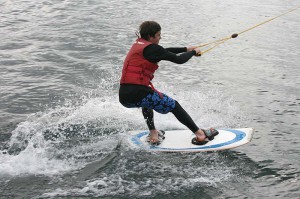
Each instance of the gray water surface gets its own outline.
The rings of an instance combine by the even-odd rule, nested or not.
[[[230,150],[206,153],[153,153],[128,147],[126,143],[126,131],[146,128],[140,109],[126,109],[118,103],[118,89],[123,60],[136,37],[134,32],[144,20],[155,20],[162,25],[162,37],[160,44],[165,47],[175,47],[197,45],[226,37],[244,30],[296,7],[300,3],[267,0],[246,2],[234,0],[224,1],[142,1],[125,0],[115,1],[76,0],[50,1],[1,1],[0,4],[0,148],[0,198],[230,198],[300,198],[300,133],[300,80],[299,76],[300,10],[294,11],[232,39],[200,57],[195,57],[183,65],[162,61],[153,83],[157,89],[178,100],[201,128],[215,127],[224,128],[252,127],[256,130],[253,139],[249,144]],[[185,129],[172,114],[163,115],[155,114],[155,125],[161,129]]]

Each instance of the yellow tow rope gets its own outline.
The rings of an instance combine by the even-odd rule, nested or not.
[[[202,47],[207,46],[213,44],[215,44],[214,45],[206,50],[201,52],[202,53],[196,54],[199,56],[203,55],[203,54],[208,52],[215,48],[216,47],[222,44],[226,41],[232,38],[236,38],[237,36],[242,34],[255,28],[271,21],[282,16],[294,11],[300,8],[300,6],[297,7],[292,9],[277,16],[267,20],[254,26],[249,28],[245,30],[240,32],[241,33],[235,33],[228,37],[227,37],[214,41],[204,44],[202,44],[196,47]]]

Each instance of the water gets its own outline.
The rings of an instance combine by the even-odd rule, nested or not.
[[[300,2],[266,1],[243,2],[234,0],[226,1],[156,1],[146,2],[129,0],[125,1],[95,1],[91,0],[73,1],[0,1],[1,24],[0,57],[0,83],[1,87],[0,122],[0,198],[229,198],[300,198],[300,151],[299,147],[300,111],[299,26],[300,9],[241,35],[199,58],[193,58],[183,66],[161,61],[154,83],[158,89],[177,99],[201,127],[255,127],[255,133],[252,142],[242,147],[221,152],[190,154],[154,153],[132,149],[125,144],[127,130],[146,128],[140,110],[123,108],[118,102],[117,92],[123,59],[135,38],[134,32],[143,20],[157,20],[162,26],[162,45],[166,47],[193,45],[204,43],[239,32],[297,6]],[[156,126],[162,129],[180,129],[185,128],[171,115],[155,115]]]

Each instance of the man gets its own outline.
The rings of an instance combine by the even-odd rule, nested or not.
[[[122,76],[120,81],[119,100],[122,105],[128,108],[142,107],[142,112],[150,132],[147,140],[152,144],[159,144],[164,137],[164,132],[156,130],[153,117],[153,111],[164,114],[172,112],[179,121],[190,129],[197,136],[192,139],[192,144],[201,145],[208,143],[207,139],[212,140],[219,132],[212,128],[207,130],[199,129],[187,112],[182,108],[178,102],[165,94],[158,91],[152,85],[151,81],[154,77],[154,72],[160,67],[156,64],[162,60],[170,61],[178,64],[182,64],[186,62],[195,55],[201,53],[200,49],[196,47],[166,48],[166,49],[159,45],[159,42],[161,38],[161,27],[156,21],[146,21],[141,24],[139,29],[140,37],[135,42],[128,53],[123,65]]]

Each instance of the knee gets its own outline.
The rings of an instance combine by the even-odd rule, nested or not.
[[[162,105],[156,106],[154,109],[155,111],[162,114],[166,114],[173,111],[175,107],[175,103],[174,106],[166,106],[166,107]]]
[[[166,114],[172,111],[169,110],[163,109],[154,109],[155,111],[161,114]]]
[[[142,109],[142,113],[145,115],[148,115],[153,113],[153,110],[148,108],[143,107]]]
[[[177,107],[181,107],[179,103],[177,102],[179,101],[174,100],[175,102],[174,109],[173,107],[172,112],[177,109],[179,108]]]

